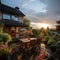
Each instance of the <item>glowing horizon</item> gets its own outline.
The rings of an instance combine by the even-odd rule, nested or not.
[[[46,30],[47,27],[52,28],[49,24],[45,23],[33,23],[32,21],[31,25],[35,24],[35,27],[41,28],[45,28]]]

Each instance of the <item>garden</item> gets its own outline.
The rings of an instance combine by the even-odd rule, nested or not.
[[[28,60],[26,59],[31,60],[56,60],[56,59],[60,60],[60,56],[59,58],[60,54],[59,51],[60,53],[60,34],[58,33],[52,33],[57,31],[51,31],[48,27],[47,29],[41,28],[39,32],[39,30],[35,30],[34,28],[33,33],[34,37],[37,37],[35,38],[40,39],[39,42],[40,40],[40,44],[35,47],[31,47],[29,50],[25,51],[20,45],[20,41],[18,42],[16,42],[20,39],[15,38],[13,39],[17,41],[14,42],[12,37],[7,33],[4,33],[2,29],[3,29],[2,26],[3,25],[0,25],[1,29],[0,27],[0,60],[5,60],[3,59],[10,60]]]

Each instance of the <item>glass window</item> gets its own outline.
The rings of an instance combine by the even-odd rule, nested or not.
[[[18,21],[18,17],[16,16],[12,16],[12,20],[14,20]]]
[[[23,18],[19,17],[19,22],[23,23]]]
[[[10,21],[10,15],[6,14],[3,14],[3,19],[9,19]]]

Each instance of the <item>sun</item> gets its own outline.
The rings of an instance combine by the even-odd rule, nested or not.
[[[47,24],[41,23],[40,28],[42,28],[42,27],[46,29],[46,28],[50,26]]]
[[[47,29],[45,28],[49,27],[50,29],[50,25],[49,24],[41,23],[37,25],[39,26],[38,27]]]

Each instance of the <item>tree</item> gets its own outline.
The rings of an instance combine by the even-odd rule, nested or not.
[[[44,33],[44,36],[46,34],[46,30],[42,27],[40,30],[41,33]]]
[[[50,30],[48,26],[46,30],[47,30],[48,33]]]
[[[38,36],[39,34],[39,33],[37,29],[33,29],[32,31],[35,36]]]
[[[28,31],[31,27],[30,24],[31,26],[31,21],[25,18],[24,17],[24,22],[27,26]]]
[[[43,27],[42,29],[41,27],[39,36],[43,39],[46,34],[46,31]]]

